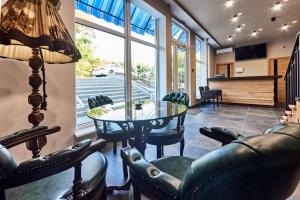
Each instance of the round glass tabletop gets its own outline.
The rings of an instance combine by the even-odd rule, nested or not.
[[[176,104],[164,101],[160,101],[144,100],[145,101],[126,102],[103,106],[92,109],[87,112],[87,116],[93,119],[102,121],[117,122],[126,122],[141,121],[161,119],[169,117],[174,117],[182,114],[186,111],[187,107],[183,105]]]

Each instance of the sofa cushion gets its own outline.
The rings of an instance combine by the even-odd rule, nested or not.
[[[177,179],[182,180],[187,170],[190,166],[194,159],[193,159],[187,157],[177,156],[173,156],[171,157],[163,158],[150,162],[162,171],[177,178]]]
[[[53,200],[60,199],[71,191],[73,186],[74,174],[74,168],[72,168],[67,170],[49,177],[38,180],[24,185],[9,189],[5,190],[7,200],[41,200],[39,199],[48,200]],[[82,176],[82,181],[85,189],[88,192],[92,191],[97,185],[100,182],[105,182],[105,177],[107,166],[107,161],[105,157],[99,152],[95,152],[86,158],[82,163],[82,170],[81,168]]]

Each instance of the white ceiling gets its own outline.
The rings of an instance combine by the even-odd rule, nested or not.
[[[300,0],[290,0],[287,2],[282,2],[282,9],[275,12],[272,8],[273,5],[280,0],[235,0],[235,4],[230,8],[226,8],[225,5],[226,0],[165,0],[171,7],[172,10],[175,4],[179,5],[190,13],[192,17],[196,20],[208,31],[211,36],[217,40],[216,42],[221,44],[223,47],[234,46],[239,46],[245,44],[253,44],[259,42],[266,42],[277,39],[296,36],[296,35],[300,30]],[[291,26],[288,31],[283,31],[280,29],[283,24],[292,22],[294,20],[298,20],[298,23]],[[255,37],[251,37],[250,33],[254,30],[256,30],[260,28],[264,30]],[[241,12],[243,16],[239,17],[239,22],[232,22],[232,16]],[[245,23],[246,25],[241,32],[236,32],[236,27]],[[232,41],[228,41],[228,35],[236,34]],[[271,17],[279,17],[275,22],[271,22]],[[177,18],[181,16],[177,16]]]

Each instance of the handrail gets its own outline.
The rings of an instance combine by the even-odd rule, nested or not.
[[[290,104],[291,105],[295,105],[296,101],[300,96],[300,32],[299,32],[296,37],[295,45],[294,46],[289,64],[287,70],[285,77],[286,87],[286,108],[288,109]]]
[[[294,60],[294,53],[297,49],[297,47],[299,51],[299,45],[300,35],[300,31],[299,31],[296,36],[296,41],[293,49],[291,58],[288,65],[287,72],[286,71],[285,77],[284,79],[286,80],[287,75],[290,70],[290,66],[292,65],[292,61]]]

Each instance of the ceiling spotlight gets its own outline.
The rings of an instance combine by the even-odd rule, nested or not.
[[[281,10],[282,6],[283,5],[279,2],[278,2],[273,5],[273,9],[274,11],[278,11]]]
[[[283,2],[288,2],[290,0],[283,0]]]
[[[231,41],[232,41],[233,37],[232,39],[232,36],[228,36],[228,40]]]
[[[295,20],[291,22],[293,23],[291,24],[294,24],[299,23],[297,22],[299,21]]]
[[[242,28],[241,26],[237,26],[236,30],[237,32],[241,32]]]
[[[263,28],[259,28],[258,30],[259,32],[263,31]]]
[[[234,1],[232,0],[227,0],[225,4],[226,7],[228,8],[233,6],[234,5]]]
[[[237,22],[238,20],[238,15],[234,15],[232,19],[233,22]]]
[[[284,24],[281,28],[281,30],[286,31],[288,30],[289,26],[288,24]]]
[[[254,30],[251,34],[252,37],[257,37],[257,33],[258,35],[257,31]]]
[[[239,14],[238,12],[238,16],[241,16],[242,15],[241,11]]]
[[[242,24],[242,27],[245,27],[246,25],[247,24]]]

